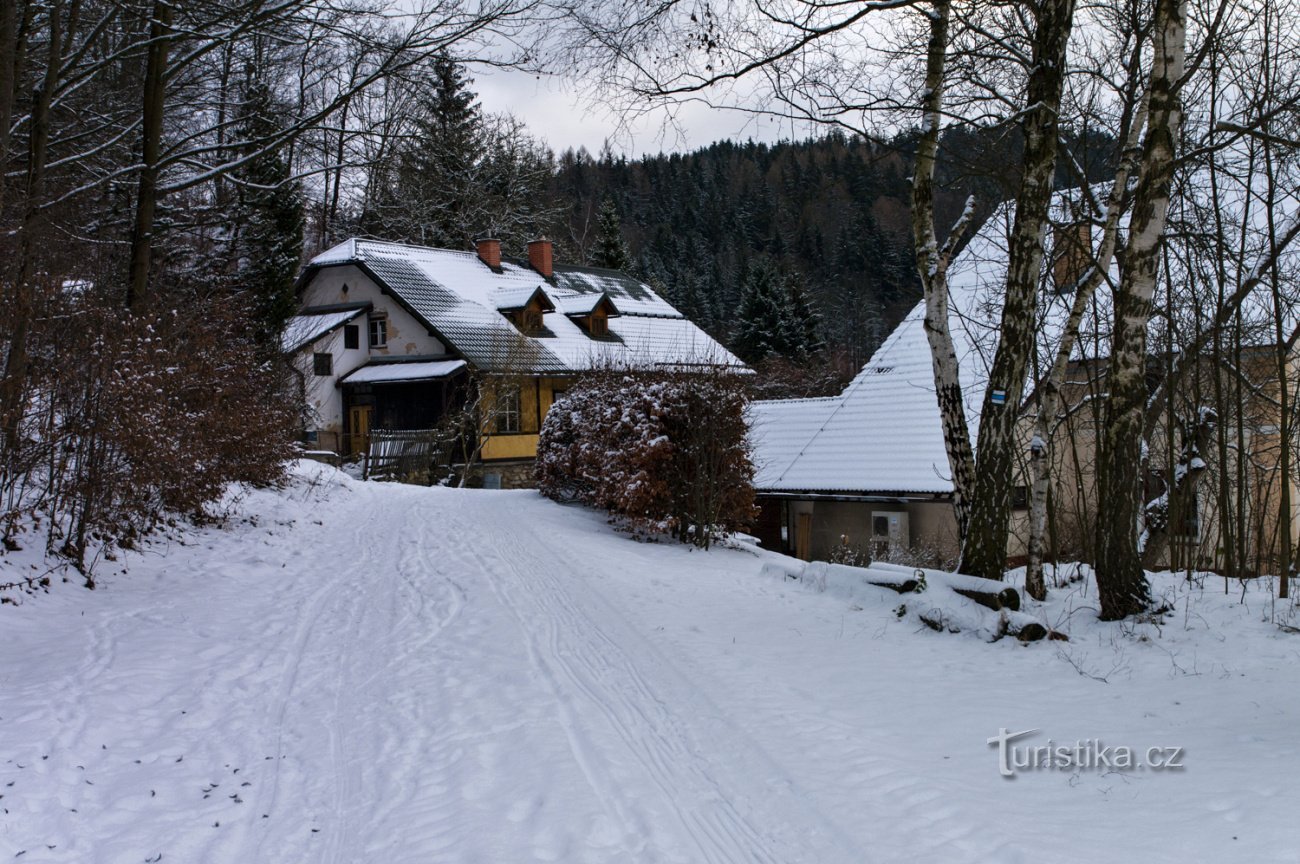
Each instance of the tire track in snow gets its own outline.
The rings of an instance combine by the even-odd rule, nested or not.
[[[500,602],[514,613],[529,645],[530,659],[554,692],[572,749],[592,785],[633,839],[628,851],[653,859],[657,850],[646,847],[655,821],[643,802],[632,801],[617,780],[592,721],[599,716],[659,792],[659,806],[669,812],[693,848],[681,860],[723,864],[809,860],[862,861],[861,851],[853,851],[841,831],[787,789],[762,781],[743,784],[742,789],[767,789],[762,801],[741,800],[719,775],[721,766],[711,761],[686,721],[671,706],[691,703],[707,712],[712,708],[667,661],[650,650],[638,651],[642,664],[582,610],[555,574],[573,571],[530,528],[520,537],[522,522],[496,518],[490,507],[504,503],[499,497],[475,514],[484,522],[496,521],[494,551],[474,553],[487,580]],[[645,659],[657,670],[657,688],[641,669]],[[733,739],[739,730],[725,729]],[[789,827],[801,823],[804,831]]]

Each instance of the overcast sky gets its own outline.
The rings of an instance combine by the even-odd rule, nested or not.
[[[558,153],[566,148],[584,146],[594,155],[598,154],[604,141],[609,138],[615,152],[634,157],[646,154],[692,150],[719,140],[747,140],[772,141],[785,138],[805,138],[808,130],[736,112],[713,110],[701,105],[684,105],[677,110],[675,126],[665,124],[669,116],[663,111],[639,119],[629,128],[620,132],[618,118],[598,106],[594,107],[571,85],[558,78],[540,78],[512,70],[478,68],[470,70],[485,111],[512,113],[526,124],[530,132],[543,140]]]

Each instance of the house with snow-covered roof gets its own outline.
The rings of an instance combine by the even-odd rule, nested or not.
[[[480,239],[474,251],[446,250],[355,238],[319,254],[308,263],[297,281],[301,309],[288,325],[283,342],[301,376],[309,415],[304,433],[308,446],[345,455],[364,451],[372,430],[429,429],[464,399],[470,378],[490,391],[493,419],[479,454],[489,481],[515,485],[529,477],[542,419],[559,394],[582,372],[601,367],[653,368],[728,367],[745,370],[742,363],[645,284],[621,272],[555,263],[550,240],[530,242],[526,260],[503,257],[498,239]]]
[[[924,323],[925,305],[918,302],[838,397],[754,402],[750,417],[762,517],[757,532],[765,545],[809,559],[827,559],[841,544],[871,557],[916,556],[955,559],[958,533],[951,505],[952,488]],[[1150,453],[1143,500],[1166,503],[1169,540],[1158,565],[1217,568],[1224,565],[1222,508],[1237,510],[1236,539],[1265,570],[1284,530],[1300,541],[1300,523],[1278,524],[1279,490],[1285,485],[1296,502],[1300,486],[1280,472],[1279,356],[1267,290],[1261,288],[1242,303],[1232,363],[1215,362],[1214,356],[1178,357],[1176,346],[1207,326],[1195,301],[1171,305],[1151,321],[1148,383],[1154,393],[1167,380],[1175,381],[1148,410]],[[1099,502],[1095,474],[1097,441],[1106,429],[1102,412],[1113,298],[1104,282],[1085,316],[1062,390],[1062,407],[1053,437],[1053,482],[1049,496],[1049,537],[1067,555],[1087,558]],[[998,207],[955,258],[949,272],[949,318],[972,443],[978,438],[981,405],[998,340],[1013,204]],[[1078,275],[1090,265],[1101,235],[1077,217],[1079,190],[1067,190],[1055,198],[1040,283],[1040,322],[1024,403],[1007,407],[1018,412],[1022,458],[1027,458],[1035,419],[1034,384],[1056,353]],[[1194,423],[1217,390],[1246,392],[1236,404],[1237,417],[1217,421],[1232,433],[1199,444],[1197,463],[1211,480],[1191,487],[1181,500],[1169,490],[1180,448],[1205,432]],[[1174,232],[1161,292],[1173,287],[1212,298],[1220,286],[1183,260],[1197,262],[1194,231]],[[1026,470],[1017,466],[1008,560],[1024,555],[1028,531]],[[1268,248],[1263,229],[1268,210],[1227,205],[1224,219],[1246,220],[1259,248]],[[1293,335],[1281,383],[1300,381],[1300,363]],[[1300,333],[1300,317],[1284,302],[1283,333]],[[1299,247],[1285,255],[1283,273],[1300,273]],[[1255,262],[1248,258],[1240,266],[1240,280]]]

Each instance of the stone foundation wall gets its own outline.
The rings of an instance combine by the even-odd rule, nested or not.
[[[473,488],[528,489],[537,488],[534,476],[534,459],[518,461],[479,463],[469,466],[469,478],[466,485]]]

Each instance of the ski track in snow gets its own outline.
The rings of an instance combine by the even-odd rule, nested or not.
[[[1298,750],[1293,734],[1295,648],[1268,635],[1210,658],[1219,636],[1182,644],[1172,621],[1166,646],[1108,645],[1085,634],[1062,650],[1114,683],[1084,679],[1052,652],[897,630],[890,597],[866,612],[757,575],[761,563],[749,553],[631,542],[589,511],[550,504],[531,495],[361,484],[323,468],[302,466],[288,491],[251,493],[231,528],[189,532],[151,547],[92,594],[66,585],[17,609],[0,606],[0,863],[153,864],[562,861],[596,864],[862,864],[874,861],[1294,860],[1291,843],[1274,841],[1271,826],[1284,825]],[[999,728],[1039,725],[1063,735],[1101,734],[1128,744],[1187,744],[1191,769],[1181,776],[1045,775],[1002,781],[984,739]],[[1122,845],[1098,845],[1092,826],[1101,819]],[[1169,672],[1174,659],[1192,674]]]
[[[523,529],[489,555],[478,555],[479,571],[490,583],[499,600],[513,610],[529,640],[529,658],[555,694],[574,753],[596,793],[622,827],[629,858],[657,861],[658,852],[645,846],[659,810],[667,810],[689,843],[670,859],[721,864],[807,860],[857,860],[840,833],[799,799],[772,786],[774,777],[744,778],[748,782],[726,785],[717,776],[724,768],[718,753],[707,754],[704,742],[728,742],[741,733],[733,727],[723,729],[717,710],[649,645],[623,626],[615,640],[585,612],[555,574],[574,571],[573,562],[560,561],[535,532]],[[643,787],[618,780],[594,727],[603,727],[659,792],[658,809],[645,800],[631,800],[622,789]],[[691,734],[689,722],[700,718],[713,721],[710,735],[703,740]],[[780,837],[774,829],[804,823],[793,837]],[[609,626],[619,620],[606,603],[599,618]],[[581,583],[593,602],[600,600],[589,580]],[[760,802],[746,797],[754,789],[768,790]],[[835,859],[823,848],[833,843]],[[657,672],[658,687],[647,678]],[[637,661],[627,650],[634,647]]]

